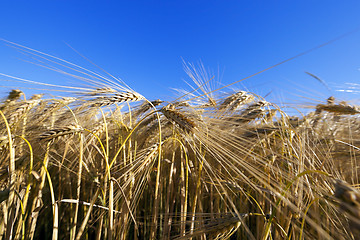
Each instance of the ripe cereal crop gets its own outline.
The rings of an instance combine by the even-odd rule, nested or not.
[[[246,90],[231,91],[226,88],[211,88],[213,79],[201,66],[188,65],[185,69],[195,84],[196,91],[184,91],[182,96],[173,101],[158,99],[148,99],[117,79],[101,75],[60,59],[17,45],[20,50],[36,54],[42,60],[64,68],[61,72],[82,81],[85,87],[51,86],[64,91],[64,96],[49,97],[48,91],[28,98],[25,90],[11,89],[0,103],[0,230],[2,239],[220,239],[359,239],[360,213],[359,149],[360,145],[359,107],[331,98],[313,106],[309,113],[291,117],[282,108]]]

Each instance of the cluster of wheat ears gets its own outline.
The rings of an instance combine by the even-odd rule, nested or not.
[[[38,94],[26,99],[24,92],[14,89],[0,105],[0,231],[2,239],[223,239],[359,239],[360,227],[359,158],[360,133],[357,107],[331,99],[314,107],[314,111],[306,115],[291,118],[277,106],[248,91],[226,92],[208,88],[212,79],[201,66],[198,70],[189,64],[186,71],[198,86],[172,101],[148,100],[120,81],[113,80],[60,59],[17,45],[21,51],[35,55],[44,66],[46,61],[58,67],[52,69],[87,82],[87,87],[50,86],[64,89],[74,94],[64,97],[48,97]],[[15,78],[19,81],[31,81]]]

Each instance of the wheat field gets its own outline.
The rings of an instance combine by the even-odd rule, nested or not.
[[[36,55],[42,61],[65,70],[55,70],[86,83],[85,87],[54,86],[64,91],[64,96],[52,95],[46,92],[28,97],[24,91],[13,88],[0,104],[0,231],[2,239],[210,239],[360,239],[360,200],[359,162],[360,132],[358,116],[360,109],[331,97],[314,106],[310,113],[290,116],[278,106],[255,94],[244,90],[234,91],[211,87],[212,79],[202,67],[187,66],[186,71],[196,86],[195,90],[183,92],[176,100],[147,99],[122,82],[85,69],[60,59],[25,48],[19,47],[22,51]]]

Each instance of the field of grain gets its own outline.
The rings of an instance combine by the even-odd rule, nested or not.
[[[60,72],[73,76],[86,83],[88,87],[71,89],[72,95],[49,98],[46,92],[27,97],[22,90],[13,89],[0,105],[0,231],[2,239],[231,239],[360,239],[360,216],[359,169],[360,125],[358,108],[330,97],[321,104],[314,104],[312,112],[303,115],[289,116],[279,107],[250,92],[210,89],[212,76],[207,76],[204,71],[188,66],[187,71],[197,87],[174,100],[147,99],[124,84],[51,57],[42,55],[42,61],[49,61],[68,70]]]

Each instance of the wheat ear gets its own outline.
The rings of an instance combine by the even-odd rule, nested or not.
[[[196,125],[193,120],[183,114],[171,106],[173,105],[169,105],[165,107],[164,107],[160,110],[164,115],[166,118],[172,122],[177,124],[180,128],[184,130],[191,131],[196,127]]]
[[[249,103],[254,100],[254,96],[250,94],[245,91],[240,91],[238,92],[233,94],[226,98],[220,106],[219,105],[220,110],[225,109],[229,109],[234,110],[238,108],[240,106]]]
[[[108,106],[113,104],[117,104],[125,102],[132,102],[139,101],[144,99],[144,97],[137,93],[133,92],[121,92],[123,93],[118,93],[112,96],[100,96],[91,101],[93,102],[92,106],[95,107],[99,107]]]
[[[49,141],[51,140],[55,140],[55,139],[63,136],[72,134],[83,131],[83,130],[84,129],[77,125],[71,125],[67,126],[59,128],[55,128],[45,132],[41,134],[37,139]]]

